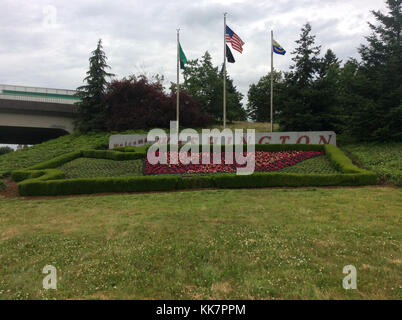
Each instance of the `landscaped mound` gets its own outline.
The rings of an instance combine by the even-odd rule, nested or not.
[[[85,150],[72,152],[21,170],[12,171],[12,180],[19,182],[18,189],[19,194],[24,196],[82,194],[89,193],[116,192],[136,192],[174,190],[197,188],[251,188],[289,186],[296,187],[303,186],[368,185],[377,183],[377,177],[375,173],[357,167],[335,145],[298,145],[255,145],[256,167],[256,172],[249,175],[235,175],[236,164],[231,165],[225,164],[223,160],[221,165],[186,165],[182,164],[175,166],[162,165],[148,166],[149,170],[145,176],[141,176],[143,163],[147,163],[147,148],[129,147],[116,150]],[[208,157],[214,156],[212,145]],[[222,147],[219,156],[225,156]],[[202,158],[202,153],[197,155]],[[170,145],[168,150],[172,150]]]
[[[191,161],[187,164],[180,162],[177,164],[171,164],[171,160],[172,156],[180,160],[179,152],[167,152],[162,157],[166,159],[167,164],[151,164],[149,160],[153,160],[161,156],[158,152],[150,155],[150,159],[145,158],[145,174],[149,175],[156,174],[178,174],[201,173],[235,173],[238,168],[245,167],[245,164],[239,164],[236,160],[236,153],[231,153],[233,161],[225,161],[229,157],[225,152],[215,153],[193,153],[191,156]],[[287,151],[273,152],[257,151],[253,153],[244,152],[242,156],[250,162],[255,156],[255,172],[264,172],[277,171],[296,164],[307,159],[323,154],[322,152],[316,151]],[[214,157],[221,159],[221,164],[213,164]]]

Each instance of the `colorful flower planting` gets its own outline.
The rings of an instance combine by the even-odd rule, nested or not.
[[[220,173],[235,173],[239,167],[245,167],[245,164],[241,164],[236,161],[236,154],[232,153],[233,161],[225,161],[226,152],[218,153],[194,153],[189,164],[183,163],[179,160],[178,164],[170,164],[171,156],[180,156],[176,153],[168,152],[163,155],[167,161],[167,164],[151,164],[146,156],[145,161],[145,175],[169,174]],[[242,157],[248,157],[248,160],[255,157],[255,167],[254,171],[259,172],[264,172],[277,171],[287,167],[292,166],[300,162],[323,154],[323,152],[315,151],[291,151],[273,152],[257,151],[253,153],[244,152]],[[221,158],[221,164],[213,164],[213,156]],[[157,152],[150,157],[158,157],[161,155]]]

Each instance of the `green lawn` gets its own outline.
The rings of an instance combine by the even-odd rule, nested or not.
[[[358,165],[374,171],[379,175],[382,180],[388,183],[392,183],[397,185],[402,186],[402,143],[366,144],[362,143],[360,144],[349,144],[341,147]]]
[[[402,227],[401,223],[402,189],[387,187],[367,187],[363,188],[327,188],[216,190],[100,196],[29,200],[0,198],[0,299],[86,298],[173,299],[286,299],[402,299]],[[42,287],[42,269],[48,263],[58,269],[58,290],[45,291]],[[343,267],[350,264],[357,268],[357,290],[342,289]]]

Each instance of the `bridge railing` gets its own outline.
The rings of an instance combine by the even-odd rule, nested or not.
[[[16,100],[27,101],[42,102],[46,102],[66,104],[73,104],[81,100],[73,94],[77,92],[73,90],[58,89],[46,88],[30,87],[9,85],[0,85],[0,99]]]

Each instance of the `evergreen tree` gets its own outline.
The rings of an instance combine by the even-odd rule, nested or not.
[[[301,29],[300,39],[295,41],[299,46],[292,52],[294,64],[290,66],[290,70],[292,70],[291,77],[291,81],[297,84],[300,88],[307,87],[313,81],[318,70],[320,65],[319,57],[321,46],[315,46],[315,36],[310,34],[311,32],[311,25],[307,22]]]
[[[359,51],[362,61],[357,77],[354,84],[357,87],[355,91],[363,103],[357,105],[352,111],[349,127],[351,134],[363,140],[402,140],[402,52],[401,33],[402,19],[401,4],[402,0],[387,0],[388,14],[381,13],[380,11],[371,11],[378,23],[377,25],[369,23],[372,33],[366,37],[368,44],[360,46]]]
[[[259,122],[266,122],[270,121],[270,115],[271,77],[271,73],[267,73],[269,74],[261,77],[257,84],[251,84],[248,93],[248,117],[252,120]],[[283,81],[283,77],[281,72],[274,71],[273,77],[274,83],[274,112],[277,113],[276,110],[282,109],[281,105],[282,103]],[[274,119],[278,118],[274,114]]]
[[[243,94],[239,92],[233,82],[233,78],[232,80],[226,72],[226,116],[228,121],[247,121],[247,111],[243,107],[242,101],[243,97]],[[223,84],[221,81],[221,87],[220,96],[221,106],[223,103]],[[220,73],[220,78],[223,79],[223,66]],[[221,113],[224,111],[222,109]]]
[[[102,40],[100,39],[95,50],[91,53],[92,55],[89,60],[89,69],[84,80],[87,84],[77,88],[77,95],[82,99],[78,104],[77,102],[78,112],[76,123],[76,127],[80,132],[101,131],[105,129],[106,107],[104,99],[105,90],[108,84],[107,78],[115,75],[107,72],[106,69],[110,69],[106,62],[107,58],[102,46]]]
[[[285,84],[282,96],[283,101],[280,105],[280,111],[279,122],[282,130],[289,131],[304,131],[337,130],[342,128],[341,123],[340,111],[338,97],[339,84],[340,62],[330,48],[326,53],[323,58],[319,57],[321,47],[315,45],[315,36],[311,34],[311,27],[308,22],[302,28],[299,40],[295,41],[299,46],[292,52],[294,64],[290,68],[291,71],[285,74]]]
[[[339,101],[340,77],[341,68],[340,67],[340,62],[332,50],[328,49],[325,55],[322,59],[319,59],[318,66],[318,72],[316,80],[313,82],[312,89],[315,94],[315,98],[311,101],[315,124],[315,130],[334,130],[339,134],[344,128],[343,123],[342,112]]]
[[[311,35],[311,26],[307,22],[301,29],[300,39],[296,41],[298,47],[292,52],[294,64],[290,66],[290,72],[285,73],[286,93],[280,110],[280,117],[279,122],[282,130],[287,131],[294,131],[315,130],[319,124],[316,117],[314,100],[316,99],[317,93],[313,87],[313,83],[317,76],[317,73],[320,67],[320,58],[319,60],[320,47],[315,45],[315,36]]]
[[[199,101],[202,109],[202,114],[211,115],[216,122],[222,120],[223,86],[222,71],[219,71],[219,67],[213,66],[211,56],[207,51],[200,59],[190,60],[188,61],[183,70],[184,82],[180,87],[191,96]],[[227,75],[227,118],[229,121],[236,120],[246,120],[246,113],[242,106],[241,102],[243,95],[239,92],[237,90],[232,81]],[[175,84],[171,84],[171,90],[175,91]]]
[[[319,63],[318,76],[321,79],[327,77],[330,70],[335,68],[338,69],[340,68],[340,62],[333,51],[330,49],[328,49],[324,57],[325,58],[320,59]]]

